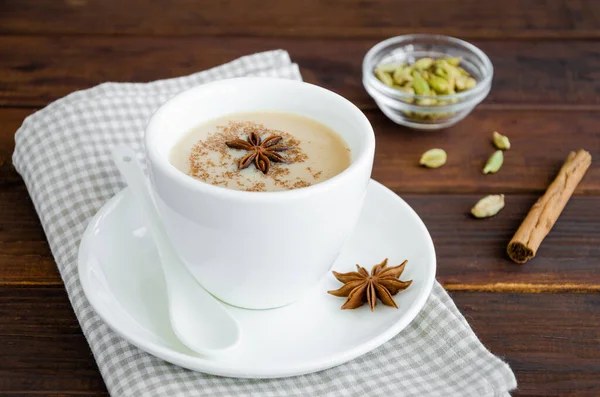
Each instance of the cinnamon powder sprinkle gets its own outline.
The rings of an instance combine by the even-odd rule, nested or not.
[[[311,174],[314,179],[318,179],[321,176],[322,172],[322,171],[315,172],[311,167],[306,167],[306,170],[311,173]]]
[[[321,172],[310,171],[310,175],[316,180],[311,182],[298,177],[290,178],[290,165],[304,162],[309,158],[300,146],[300,141],[290,134],[283,131],[268,128],[261,124],[252,122],[235,122],[231,121],[225,126],[218,126],[216,131],[203,140],[198,141],[192,148],[189,158],[189,175],[200,180],[214,185],[229,186],[240,190],[260,192],[267,191],[267,180],[271,179],[273,184],[281,190],[290,190],[310,186],[316,182]],[[237,139],[246,139],[253,131],[263,138],[273,135],[280,135],[288,149],[285,153],[286,163],[273,163],[271,169],[268,174],[261,173],[252,168],[241,170],[236,169],[239,159],[243,156],[243,152],[234,150],[228,147],[225,142]]]

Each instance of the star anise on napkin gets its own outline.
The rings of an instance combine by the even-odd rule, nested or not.
[[[229,147],[234,149],[250,151],[246,155],[239,160],[238,169],[245,169],[254,161],[255,167],[265,174],[269,171],[271,165],[271,161],[276,162],[285,162],[284,157],[277,153],[289,149],[285,146],[277,145],[283,138],[279,136],[272,135],[263,140],[257,132],[251,132],[248,136],[247,141],[240,139],[235,139],[224,143]]]
[[[387,267],[387,257],[382,263],[373,266],[370,276],[367,270],[357,264],[357,271],[346,273],[340,273],[333,271],[334,276],[345,285],[338,290],[328,291],[329,294],[340,297],[348,297],[341,309],[354,309],[362,306],[367,302],[373,312],[378,299],[385,305],[398,308],[392,296],[405,289],[411,285],[412,280],[406,281],[398,280],[404,270],[407,260],[395,267]]]

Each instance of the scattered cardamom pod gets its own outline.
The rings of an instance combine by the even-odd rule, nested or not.
[[[485,218],[490,217],[495,215],[504,208],[504,194],[498,195],[489,195],[479,200],[476,204],[471,210],[472,215],[478,218]]]
[[[496,150],[490,157],[486,163],[483,169],[483,174],[495,173],[500,169],[503,163],[503,154],[502,150]]]
[[[437,168],[442,166],[446,163],[447,157],[446,153],[443,149],[435,148],[429,150],[422,154],[420,159],[419,164],[428,168]]]
[[[509,139],[505,136],[501,134],[494,130],[493,135],[493,142],[497,149],[503,150],[507,150],[511,147]]]

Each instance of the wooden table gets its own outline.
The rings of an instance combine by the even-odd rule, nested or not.
[[[108,81],[146,81],[190,74],[256,51],[284,48],[300,66],[304,79],[336,91],[361,106],[375,128],[378,146],[373,177],[401,195],[422,216],[434,239],[438,257],[438,279],[450,293],[484,344],[511,364],[520,385],[516,396],[600,396],[600,167],[594,163],[534,260],[519,267],[505,256],[505,246],[527,212],[552,179],[570,150],[583,147],[600,161],[600,2],[593,0],[505,0],[501,1],[453,0],[270,1],[264,0],[199,1],[85,0],[0,0],[0,396],[104,396],[108,394],[70,305],[43,232],[23,182],[10,163],[14,133],[26,116],[67,93]],[[496,68],[491,95],[465,120],[446,131],[425,133],[406,130],[385,119],[361,87],[361,58],[372,45],[386,37],[415,32],[445,33],[467,39],[486,51]],[[495,129],[509,136],[513,145],[499,174],[483,176],[480,168],[493,150],[489,138]],[[507,207],[494,219],[474,220],[467,214],[479,197],[493,193],[506,193]],[[443,147],[449,154],[449,162],[438,171],[418,168],[419,154],[432,147]]]

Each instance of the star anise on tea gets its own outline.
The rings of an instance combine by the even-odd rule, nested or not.
[[[281,136],[272,135],[263,140],[257,132],[251,132],[248,136],[247,140],[237,139],[225,142],[227,146],[233,149],[249,151],[250,152],[240,159],[238,163],[238,169],[244,169],[248,167],[254,162],[256,168],[266,174],[268,173],[272,162],[285,162],[284,158],[279,152],[287,150],[288,146],[278,145],[283,139]]]
[[[328,291],[329,294],[340,297],[348,297],[341,309],[354,309],[362,306],[367,302],[373,312],[378,299],[385,305],[398,308],[393,298],[397,293],[411,286],[412,280],[402,282],[399,278],[404,270],[407,260],[395,267],[387,267],[388,258],[382,262],[374,266],[371,271],[370,276],[367,270],[357,264],[357,271],[346,273],[340,273],[333,271],[334,276],[345,285],[338,290]]]

